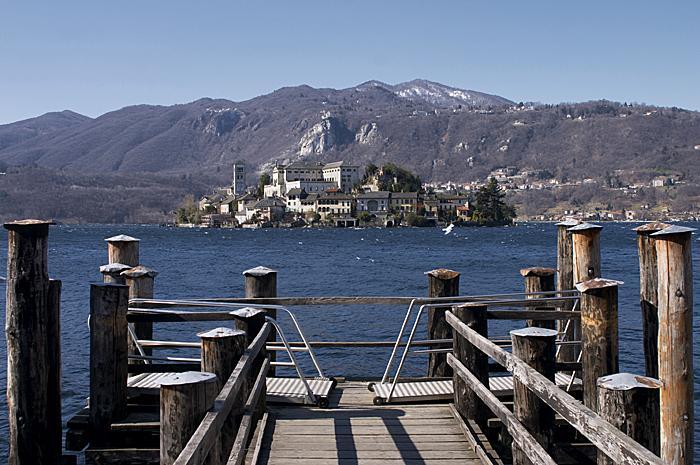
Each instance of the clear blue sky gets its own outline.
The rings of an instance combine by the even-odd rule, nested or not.
[[[137,103],[168,104],[187,102],[206,96],[243,100],[286,86],[305,83],[316,87],[347,87],[372,79],[395,83],[421,77],[455,86],[502,95],[510,99],[553,103],[603,98],[700,109],[700,2],[694,0],[670,2],[652,1],[442,1],[270,1],[166,1],[154,0],[21,2],[0,0],[0,124],[67,108],[91,116]]]

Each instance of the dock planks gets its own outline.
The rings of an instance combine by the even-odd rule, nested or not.
[[[268,425],[262,439],[258,463],[272,465],[330,464],[347,465],[392,465],[396,464],[423,465],[444,464],[481,465],[481,462],[447,404],[423,404],[374,406],[372,402],[374,394],[367,390],[367,383],[357,382],[339,383],[331,396],[329,409],[301,406],[281,406],[270,405]]]

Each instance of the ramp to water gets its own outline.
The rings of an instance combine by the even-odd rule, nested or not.
[[[374,394],[367,390],[367,383],[347,382],[338,384],[330,399],[330,408],[325,409],[303,406],[269,406],[268,424],[264,434],[258,463],[263,464],[315,465],[319,464],[396,465],[400,464],[419,465],[455,464],[470,465],[482,464],[447,404],[394,405],[377,407],[372,404]]]

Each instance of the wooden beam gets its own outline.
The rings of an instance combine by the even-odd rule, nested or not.
[[[448,354],[448,362],[456,374],[464,379],[465,383],[473,389],[479,397],[488,407],[506,426],[514,441],[520,449],[534,460],[541,465],[555,465],[556,463],[549,455],[546,451],[517,419],[513,413],[485,386],[461,363],[451,354]],[[453,315],[448,311],[448,318]]]

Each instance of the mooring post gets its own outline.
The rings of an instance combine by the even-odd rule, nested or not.
[[[99,270],[103,277],[103,282],[106,284],[126,284],[125,277],[121,275],[122,272],[132,268],[131,266],[119,263],[113,263],[100,266]]]
[[[94,433],[90,441],[94,443],[104,439],[113,421],[124,418],[127,410],[127,389],[128,367],[127,332],[128,287],[124,285],[110,284],[90,284],[90,399],[89,404],[91,429]]]
[[[108,263],[120,263],[134,267],[139,265],[139,246],[140,240],[130,236],[122,234],[105,239],[108,244]]]
[[[637,234],[637,241],[640,278],[640,302],[642,318],[646,375],[653,378],[658,378],[658,301],[657,294],[658,282],[657,259],[654,240],[650,235],[669,227],[668,223],[655,222],[645,224],[634,229]]]
[[[574,285],[601,276],[601,269],[600,234],[602,227],[591,223],[581,223],[568,229],[571,234],[572,242],[572,259],[573,281]],[[576,320],[571,320],[569,326],[573,331],[572,340],[577,341],[581,341],[581,323]],[[580,354],[580,348],[576,346],[570,346],[575,357],[573,361],[577,361]]]
[[[658,315],[659,319],[658,352],[658,365],[659,379],[662,384],[660,394],[660,457],[667,463],[678,465],[693,465],[694,449],[693,356],[693,284],[691,235],[695,229],[674,225],[650,235],[655,239],[658,268]]]
[[[244,280],[245,298],[266,298],[277,297],[277,271],[263,266],[259,266],[243,272]],[[267,315],[276,320],[277,314],[276,309],[265,309]],[[272,330],[268,337],[268,342],[274,342],[276,339],[276,331]],[[270,366],[268,373],[270,377],[275,375],[275,366]],[[275,351],[269,353],[271,361],[275,361]]]
[[[573,269],[573,248],[571,234],[568,229],[579,224],[580,220],[570,219],[557,224],[557,291],[564,291],[574,289]],[[556,322],[556,327],[560,334],[561,339],[567,341],[577,340],[575,336],[575,322],[568,320],[560,320]],[[577,357],[575,347],[568,345],[564,345],[559,348],[557,355],[557,360],[561,362],[575,362]],[[558,306],[558,310],[563,311],[571,311],[575,302],[564,302]]]
[[[513,348],[513,355],[523,361],[553,382],[555,378],[556,343],[557,331],[552,329],[532,327],[510,331]],[[554,416],[554,411],[545,404],[515,377],[513,381],[514,393],[514,412],[516,417],[542,446],[545,450],[550,451],[553,436]],[[514,465],[528,464],[532,463],[524,452],[513,442],[512,448]]]
[[[4,224],[8,232],[8,247],[6,295],[7,385],[7,399],[9,430],[9,452],[8,463],[12,465],[52,465],[59,462],[61,457],[60,354],[59,312],[60,282],[50,282],[48,274],[48,235],[51,222],[38,220],[23,220]]]
[[[218,385],[216,374],[205,372],[194,372],[190,371],[179,374],[160,386],[160,465],[172,465],[176,460],[196,430],[206,413],[211,407],[218,393],[217,389]]]
[[[428,277],[428,294],[430,298],[441,297],[451,297],[459,295],[459,280],[460,274],[455,271],[447,269],[435,269],[425,273]],[[452,307],[448,304],[447,306],[438,308],[434,307],[429,308],[428,313],[428,339],[448,339],[452,338],[452,331],[445,318],[445,312]],[[451,369],[447,363],[446,354],[442,353],[430,353],[428,364],[428,377],[451,377],[453,373]]]
[[[575,285],[581,294],[582,372],[584,396],[584,405],[597,412],[597,397],[596,388],[598,378],[619,372],[618,323],[618,286],[623,282],[600,278],[595,278]]]
[[[598,393],[598,403],[601,417],[655,454],[659,454],[659,390],[661,386],[659,381],[652,378],[626,373],[619,373],[597,379]],[[602,452],[598,451],[598,465],[611,465],[615,463]]]
[[[463,418],[473,420],[481,427],[485,429],[488,413],[488,409],[475,392],[466,383],[460,376],[454,374],[453,378],[455,407]],[[457,332],[453,330],[453,355],[459,361],[487,387],[489,386],[489,377],[488,356],[480,350],[476,348],[466,339]],[[468,304],[452,307],[452,313],[461,321],[484,337],[488,337],[487,306]]]
[[[129,288],[129,299],[143,298],[144,299],[152,299],[154,296],[154,280],[158,272],[141,265],[122,271],[121,276],[125,279],[125,283]],[[153,322],[136,322],[130,324],[138,340],[149,340],[153,339]],[[140,355],[133,338],[129,336],[129,355]],[[151,355],[152,351],[150,348],[142,349],[146,355]],[[137,363],[136,359],[129,362]]]
[[[209,331],[197,333],[202,342],[201,359],[201,372],[214,373],[217,377],[217,389],[219,393],[246,349],[246,335],[244,331],[221,327]],[[227,419],[215,444],[209,454],[209,465],[215,465],[226,464],[237,431],[241,420],[241,415],[231,414]],[[248,377],[235,401],[234,409],[243,407],[249,394],[250,376]]]
[[[534,293],[552,291],[551,294],[532,296],[527,297],[533,299],[544,297],[555,297],[555,284],[554,279],[556,271],[552,268],[536,267],[525,268],[520,270],[520,274],[524,277],[525,293]],[[540,327],[554,329],[555,325],[555,320],[527,320],[527,327]],[[538,309],[534,305],[531,309]]]

